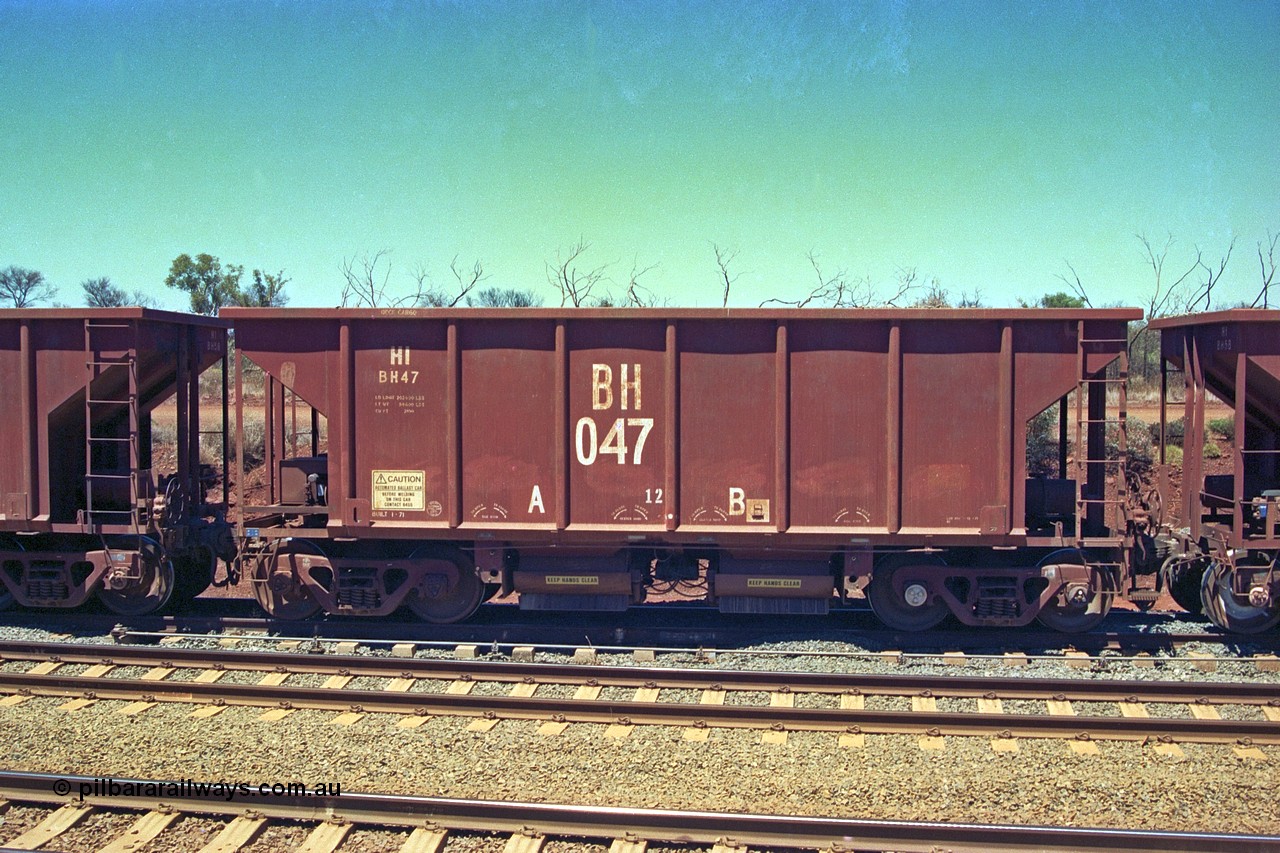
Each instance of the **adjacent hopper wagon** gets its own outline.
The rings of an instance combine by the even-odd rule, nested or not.
[[[16,603],[31,607],[75,607],[96,596],[110,609],[127,615],[163,608],[173,596],[192,597],[208,586],[218,557],[234,558],[235,542],[218,509],[205,500],[212,477],[200,464],[200,372],[226,358],[226,323],[217,319],[133,308],[101,309],[0,310],[0,385],[7,405],[0,406],[0,436],[6,448],[0,456],[0,608]],[[175,458],[163,463],[169,474],[159,478],[152,455],[153,411],[167,400],[176,400]],[[218,436],[226,435],[224,406]]]
[[[971,625],[1021,625],[1036,619],[1070,631],[1095,625],[1132,580],[1131,547],[1148,534],[1124,487],[1127,322],[1141,318],[1138,310],[648,310],[224,309],[222,317],[234,324],[238,351],[266,374],[262,419],[244,409],[243,374],[237,369],[237,456],[243,460],[247,429],[263,424],[267,482],[258,499],[240,487],[242,555],[259,601],[273,614],[299,618],[317,612],[383,614],[405,605],[427,620],[465,619],[487,594],[517,592],[523,609],[620,610],[658,591],[704,596],[726,612],[813,614],[862,594],[885,623],[903,629],[926,629],[950,614]],[[1056,412],[1061,450],[1053,476],[1028,478],[1027,424],[1047,409]],[[1067,460],[1068,436],[1079,450]]]
[[[1280,572],[1276,571],[1280,547],[1280,311],[1239,309],[1153,320],[1149,326],[1161,333],[1162,372],[1161,409],[1181,402],[1183,431],[1170,430],[1166,417],[1161,420],[1160,462],[1169,463],[1169,448],[1181,445],[1181,501],[1164,500],[1164,512],[1175,548],[1162,567],[1161,578],[1184,609],[1203,612],[1224,630],[1257,632],[1280,623]],[[1211,472],[1206,450],[1209,431],[1205,408],[1212,397],[1234,410],[1229,425],[1232,453]],[[1161,493],[1172,497],[1171,478],[1176,466],[1166,464],[1161,467]],[[1169,372],[1181,373],[1181,382],[1169,382]]]

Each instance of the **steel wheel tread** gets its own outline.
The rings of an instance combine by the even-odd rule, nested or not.
[[[458,580],[443,597],[425,598],[413,591],[406,597],[405,603],[416,616],[424,621],[436,624],[446,624],[461,621],[472,615],[482,602],[486,591],[486,586],[476,571],[472,560],[464,553],[456,548],[445,546],[424,546],[413,553],[410,559],[424,559],[445,560],[453,563],[458,569]]]
[[[1204,615],[1215,625],[1225,631],[1247,634],[1259,633],[1269,629],[1280,623],[1280,600],[1273,599],[1269,605],[1261,608],[1237,602],[1231,592],[1230,577],[1228,566],[1215,560],[1204,573],[1201,585],[1201,596]]]
[[[270,554],[254,561],[251,573],[251,584],[255,598],[263,609],[274,618],[293,621],[306,619],[321,611],[321,605],[299,581],[291,576],[284,578],[287,584],[283,589],[272,589],[271,582],[278,556],[291,553],[310,553],[323,556],[323,552],[318,546],[305,540],[292,540],[274,549]]]
[[[1091,630],[1103,621],[1109,613],[1119,583],[1108,577],[1109,573],[1101,569],[1092,569],[1091,591],[1089,599],[1083,606],[1069,605],[1058,605],[1053,602],[1041,608],[1036,617],[1037,621],[1050,629],[1065,633],[1082,633]],[[1078,549],[1068,548],[1052,552],[1041,560],[1038,565],[1062,564],[1089,565]]]
[[[176,582],[173,563],[154,540],[144,536],[114,539],[106,544],[113,550],[138,550],[141,556],[143,574],[140,581],[122,590],[112,590],[104,586],[98,590],[98,599],[111,611],[123,616],[139,616],[157,612],[167,605],[175,592]]]
[[[925,631],[937,626],[951,612],[946,603],[936,596],[917,607],[908,604],[895,588],[894,575],[905,564],[901,558],[890,557],[881,565],[874,568],[866,590],[866,597],[876,617],[888,627],[903,631]],[[934,559],[922,557],[917,560],[909,558],[912,565],[929,564]]]

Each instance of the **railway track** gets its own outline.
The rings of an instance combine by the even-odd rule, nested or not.
[[[257,706],[276,719],[301,708],[339,712],[348,725],[371,713],[401,714],[400,727],[414,727],[434,716],[471,717],[471,729],[485,732],[505,720],[540,720],[543,734],[557,734],[573,723],[605,724],[611,737],[626,737],[637,724],[682,727],[689,740],[705,740],[711,728],[759,728],[763,740],[784,741],[790,731],[838,732],[841,745],[856,747],[870,734],[910,734],[939,749],[944,735],[989,736],[995,749],[1015,751],[1017,737],[1068,739],[1075,751],[1096,750],[1096,740],[1152,741],[1162,751],[1177,752],[1181,743],[1228,744],[1247,757],[1266,758],[1259,746],[1280,744],[1280,685],[1265,683],[1053,679],[977,676],[876,675],[538,664],[493,661],[292,654],[143,647],[23,643],[1,643],[0,706],[18,704],[36,696],[68,697],[70,711],[107,699],[128,701],[122,712],[139,714],[162,702],[197,704],[196,715],[212,716],[228,706]],[[255,673],[252,683],[223,678],[229,672]],[[136,677],[117,677],[119,667],[147,668]],[[1008,712],[1003,703],[1034,704],[1029,712]],[[319,685],[298,683],[307,676],[325,678]],[[1082,703],[1102,703],[1097,709],[1075,707]]]
[[[123,853],[160,838],[178,817],[195,816],[230,819],[205,849],[233,853],[251,842],[270,821],[310,824],[306,849],[331,851],[338,848],[353,828],[393,827],[406,833],[401,851],[439,851],[453,830],[509,833],[506,850],[536,853],[548,837],[610,840],[612,853],[641,853],[652,842],[714,845],[713,850],[737,850],[749,845],[840,851],[858,849],[985,851],[1038,849],[1048,851],[1216,851],[1227,853],[1280,849],[1280,839],[1268,836],[1060,827],[934,823],[623,808],[586,805],[547,804],[354,793],[321,796],[257,794],[252,788],[230,799],[219,792],[201,793],[191,785],[163,780],[115,779],[0,771],[0,796],[10,803],[51,808],[45,820],[8,843],[25,850],[56,841],[96,810],[127,811],[141,815],[128,829],[101,850]]]
[[[1054,651],[1069,648],[1092,652],[1135,653],[1173,653],[1190,644],[1219,644],[1251,652],[1280,651],[1280,633],[1237,637],[1212,628],[1193,630],[1178,624],[1185,621],[1177,615],[1117,614],[1109,622],[1116,627],[1079,634],[1029,629],[945,629],[919,633],[906,633],[878,627],[871,614],[851,609],[786,630],[723,614],[710,608],[652,606],[653,612],[629,612],[625,614],[523,614],[510,605],[488,605],[465,624],[434,625],[411,619],[338,617],[301,621],[283,620],[260,616],[248,602],[235,599],[198,600],[193,610],[184,614],[131,617],[89,612],[13,612],[0,614],[0,627],[50,630],[73,635],[122,635],[210,634],[236,632],[295,638],[326,638],[374,642],[434,642],[442,644],[533,645],[541,647],[652,648],[695,649],[699,647],[729,648],[798,639],[848,643],[869,650],[891,649],[906,652],[925,649]],[[1169,625],[1178,625],[1177,632],[1164,630]]]

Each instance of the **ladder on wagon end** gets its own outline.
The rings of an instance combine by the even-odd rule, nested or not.
[[[1125,510],[1127,488],[1127,384],[1129,369],[1127,339],[1085,338],[1083,321],[1078,341],[1075,421],[1076,541],[1102,535],[1103,528],[1123,532],[1127,522]],[[1120,344],[1117,360],[1111,366],[1092,376],[1088,371],[1088,355]],[[1113,388],[1115,397],[1115,417],[1107,417]],[[1114,456],[1108,451],[1113,437],[1115,444]],[[1107,508],[1114,509],[1108,519]],[[1108,482],[1115,486],[1109,491]]]
[[[1081,321],[1078,335],[1075,441],[1076,522],[1075,531],[1078,545],[1084,547],[1088,538],[1124,535],[1127,529],[1127,500],[1128,486],[1127,385],[1129,366],[1127,338],[1086,338],[1085,324]],[[1089,560],[1106,576],[1107,594],[1112,595],[1122,592],[1127,574],[1123,562],[1096,562]],[[1089,354],[1103,352],[1118,345],[1118,356],[1114,363],[1091,376],[1088,369]],[[1115,417],[1108,417],[1113,390],[1115,398]],[[1113,430],[1115,451],[1113,456],[1110,449]]]
[[[104,525],[128,526],[134,534],[140,532],[138,523],[139,475],[141,461],[138,401],[139,385],[137,362],[138,344],[138,325],[131,321],[85,319],[84,324],[85,386],[85,500],[80,519],[84,532],[100,532]],[[108,381],[108,374],[123,367],[127,381],[113,393],[114,382]],[[107,430],[122,414],[127,417],[127,431]],[[119,502],[127,487],[128,507],[120,510]],[[127,456],[127,471],[121,467],[122,450]],[[103,352],[123,351],[124,355],[109,357]],[[127,346],[121,347],[121,338],[127,338]]]

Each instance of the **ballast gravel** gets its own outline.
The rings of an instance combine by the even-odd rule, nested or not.
[[[626,739],[608,738],[603,725],[574,723],[556,737],[539,734],[537,721],[503,721],[486,733],[467,731],[468,718],[430,718],[418,728],[400,728],[401,716],[370,713],[351,726],[334,726],[335,713],[301,709],[276,722],[261,721],[262,708],[230,707],[210,719],[190,719],[192,706],[162,703],[133,718],[114,713],[126,703],[104,700],[75,713],[58,709],[64,699],[37,698],[0,710],[0,767],[55,773],[212,781],[338,783],[343,790],[644,807],[832,815],[841,817],[1114,827],[1280,834],[1280,817],[1271,806],[1280,780],[1280,747],[1264,746],[1265,761],[1241,757],[1227,745],[1184,745],[1181,759],[1160,754],[1149,744],[1100,741],[1096,756],[1076,755],[1064,741],[1020,738],[1016,753],[996,753],[986,737],[945,737],[942,750],[929,750],[911,736],[867,735],[863,748],[843,747],[832,733],[792,732],[784,744],[762,744],[760,731],[712,729],[705,743],[686,740],[680,728],[637,726]],[[1218,644],[1153,654],[1145,667],[1104,652],[1083,669],[1070,666],[1057,650],[1025,667],[1008,666],[999,653],[952,667],[936,656],[905,655],[902,664],[879,659],[845,643],[807,639],[715,654],[658,654],[656,665],[686,668],[1000,676],[1016,679],[1053,678],[1159,680],[1213,683],[1244,681],[1280,684],[1280,673],[1261,672],[1251,660],[1225,660],[1206,673],[1185,655],[1189,650],[1229,659],[1237,650]],[[199,849],[223,827],[218,820],[182,817],[146,850]],[[57,849],[91,849],[134,820],[104,812],[59,839]],[[246,849],[252,853],[291,849],[311,831],[308,825],[275,824]],[[341,848],[355,851],[398,848],[406,833],[357,828]],[[0,846],[48,813],[15,806],[0,817]],[[504,849],[505,836],[451,834],[446,853]],[[910,708],[908,697],[867,696],[866,708]],[[1076,703],[1078,715],[1119,715],[1115,703]],[[1190,716],[1185,704],[1148,704],[1151,716]],[[698,702],[700,690],[663,690],[659,701]],[[607,849],[596,844],[552,841],[543,849],[565,851]],[[1043,703],[1004,701],[1005,712],[1044,713]],[[49,640],[48,634],[5,628],[0,639]],[[632,666],[631,654],[598,654],[600,665]],[[1257,709],[1226,707],[1221,716],[1262,719]],[[834,698],[799,694],[797,706],[824,707]],[[476,683],[473,695],[504,695],[510,687]],[[768,702],[768,696],[730,693],[725,703]],[[319,686],[326,676],[296,674],[288,684]],[[602,701],[627,700],[632,689],[605,688]],[[447,690],[448,680],[415,683],[414,692]],[[265,674],[228,672],[224,680],[255,683]],[[573,695],[574,687],[539,687],[539,696]],[[241,641],[238,649],[277,649],[270,640]],[[417,657],[452,657],[448,650],[419,648]],[[212,640],[183,639],[179,647],[213,648]],[[939,710],[964,710],[969,703],[943,698]],[[541,662],[567,662],[570,655],[538,652]],[[112,677],[136,676],[145,670],[120,667]],[[194,678],[194,670],[178,669],[168,680]],[[360,678],[354,686],[376,689],[382,681]],[[361,646],[360,655],[385,655],[387,649]],[[24,671],[30,664],[3,663],[0,669]]]
[[[114,713],[123,703],[105,700],[75,713],[59,710],[60,699],[38,698],[0,710],[0,766],[33,771],[215,781],[337,783],[343,790],[628,806],[897,819],[1049,824],[1280,833],[1280,817],[1263,805],[1274,800],[1277,749],[1266,748],[1270,761],[1243,760],[1227,746],[1185,745],[1183,759],[1162,756],[1140,743],[1100,742],[1098,756],[1076,756],[1063,741],[1021,739],[1016,753],[996,753],[986,738],[946,737],[944,750],[924,750],[913,736],[867,735],[864,748],[839,747],[834,733],[792,732],[784,745],[762,744],[759,731],[713,729],[707,742],[690,742],[678,728],[638,726],[624,739],[607,738],[604,725],[573,724],[559,736],[539,735],[537,722],[505,720],[488,733],[469,732],[467,719],[433,717],[416,729],[399,728],[399,716],[372,713],[350,727],[333,726],[334,713],[300,709],[275,723],[258,719],[263,709],[232,707],[207,720],[191,720],[191,706],[163,704],[133,718]]]

